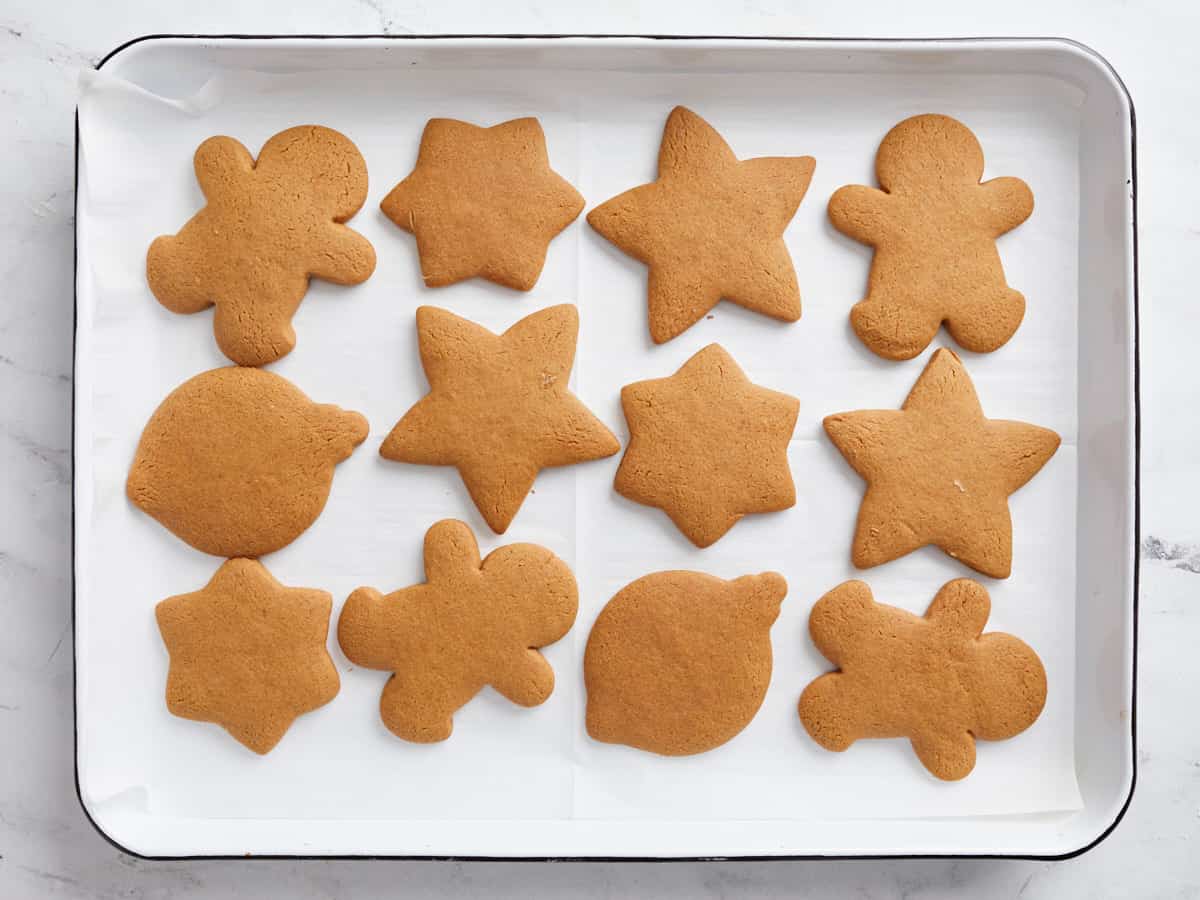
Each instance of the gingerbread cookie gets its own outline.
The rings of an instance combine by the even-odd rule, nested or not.
[[[407,463],[455,466],[486,523],[497,533],[504,533],[542,469],[612,456],[620,449],[616,437],[567,389],[578,334],[578,316],[574,305],[559,305],[531,314],[500,335],[442,309],[422,306],[416,315],[422,363],[430,385],[430,393],[408,411],[383,442],[379,453],[386,458]]]
[[[513,544],[497,549],[481,561],[477,542],[469,527],[459,520],[441,520],[427,531],[424,548],[426,582],[385,595],[372,588],[358,588],[348,598],[338,621],[338,641],[345,655],[358,666],[392,672],[381,696],[380,712],[387,728],[407,741],[426,743],[447,740],[453,729],[452,715],[488,684],[520,707],[541,705],[552,693],[555,673],[538,649],[562,639],[574,623],[578,602],[576,579],[565,563],[545,548],[531,544]]]
[[[991,352],[1008,341],[1020,325],[1026,308],[1023,295],[1007,286],[995,239],[1024,222],[1033,211],[1033,196],[1028,186],[1018,178],[1004,177],[981,183],[984,166],[983,152],[973,133],[959,121],[943,115],[919,115],[900,122],[885,136],[876,157],[876,174],[881,190],[857,185],[840,188],[832,197],[827,208],[832,224],[846,235],[875,248],[866,298],[853,307],[850,318],[855,332],[872,351],[886,358],[900,360],[915,357],[928,346],[942,323],[961,346],[975,352]]]
[[[845,582],[817,601],[810,615],[810,633],[819,651],[839,669],[816,679],[807,686],[799,701],[799,716],[812,738],[827,750],[844,751],[858,738],[908,738],[923,766],[943,780],[960,780],[975,768],[975,740],[1002,740],[1015,736],[1033,724],[1043,709],[1047,691],[1045,671],[1035,651],[1014,636],[998,632],[981,634],[991,611],[987,589],[970,579],[956,579],[942,586],[923,617],[874,602],[869,586],[860,581]]]
[[[325,127],[308,125],[287,129],[268,140],[255,161],[244,146],[231,137],[210,137],[195,151],[194,169],[207,203],[176,235],[157,237],[148,251],[146,272],[149,286],[160,303],[175,313],[196,313],[215,304],[214,333],[221,351],[238,365],[259,366],[277,360],[292,350],[297,338],[290,322],[307,290],[310,276],[345,285],[362,283],[374,272],[375,250],[367,240],[344,224],[363,206],[367,191],[367,169],[360,152],[344,135]]]
[[[599,741],[623,744],[662,755],[679,756],[706,752],[727,742],[748,726],[764,700],[773,667],[769,631],[778,616],[788,586],[782,576],[773,572],[745,576],[729,581],[698,572],[670,571],[644,576],[621,589],[600,612],[588,638],[584,662],[587,697],[586,727],[590,736]]]
[[[782,321],[796,321],[802,313],[795,270],[782,236],[808,188],[816,164],[812,157],[766,157],[739,161],[717,131],[692,111],[678,105],[668,117],[659,153],[657,181],[631,189],[591,210],[586,221],[613,244],[648,266],[648,310],[650,334],[656,344],[670,340],[704,317],[722,298]]]
[[[362,415],[330,405],[315,404],[288,380],[262,369],[229,367],[202,372],[171,392],[156,410],[143,431],[127,481],[127,495],[132,502],[194,548],[222,557],[257,557],[285,547],[311,525],[326,504],[335,465],[348,457],[369,431]]]
[[[323,590],[284,587],[257,560],[233,559],[226,561],[202,590],[165,599],[156,606],[157,624],[171,659],[165,695],[169,711],[179,717],[219,724],[241,743],[260,755],[272,750],[297,717],[328,703],[339,692],[339,676],[326,647],[331,609],[331,595]]]
[[[833,414],[824,420],[824,429],[850,465],[869,483],[860,507],[851,558],[857,568],[867,568],[895,559],[931,543],[971,568],[995,578],[1009,577],[1012,557],[1012,524],[1006,498],[1030,480],[1055,453],[1061,440],[1054,431],[1022,422],[986,419],[962,362],[951,350],[937,349],[900,410],[870,410]]]
[[[424,282],[428,287],[446,286],[476,276],[525,292],[533,288],[541,273],[550,241],[579,216],[585,200],[572,186],[550,168],[544,134],[537,118],[514,119],[486,129],[454,119],[435,118],[426,123],[415,169],[384,198],[380,208],[397,226],[415,235]]]
[[[786,455],[798,415],[799,403],[794,397],[754,385],[722,346],[711,344],[694,355],[671,377],[626,385],[620,394],[631,437],[614,481],[615,490],[632,500],[662,509],[695,545],[706,548],[726,533],[744,514],[778,511],[794,506],[796,496]]]

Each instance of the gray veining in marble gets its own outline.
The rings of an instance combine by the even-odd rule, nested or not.
[[[0,896],[82,898],[468,896],[523,897],[1018,897],[1028,898],[1200,897],[1200,722],[1194,698],[1200,679],[1200,461],[1200,409],[1195,402],[1194,360],[1200,311],[1192,265],[1200,250],[1200,56],[1193,45],[1200,28],[1200,7],[1190,0],[1129,3],[1118,0],[1010,0],[985,6],[948,0],[894,4],[791,4],[778,0],[666,0],[654,6],[630,0],[598,3],[462,0],[290,0],[286,3],[4,0],[0,5],[0,285],[0,614]],[[157,32],[422,33],[523,31],[916,36],[1062,34],[1102,51],[1126,80],[1137,106],[1140,180],[1144,462],[1138,786],[1130,811],[1117,831],[1093,852],[1064,863],[985,861],[904,861],[742,864],[506,864],[347,862],[146,862],[118,853],[93,830],[78,806],[73,784],[69,502],[72,297],[73,115],[78,71],[132,36]]]

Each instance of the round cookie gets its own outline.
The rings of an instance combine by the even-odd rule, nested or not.
[[[692,755],[714,749],[732,739],[748,725],[762,704],[771,677],[772,653],[769,634],[788,588],[782,576],[773,572],[745,576],[729,581],[698,572],[668,571],[644,576],[621,589],[600,612],[589,635],[583,663],[587,698],[586,728],[591,738],[670,756]]]
[[[184,541],[203,552],[224,557],[258,557],[286,546],[314,522],[327,501],[335,466],[368,436],[368,424],[362,415],[331,405],[315,404],[292,383],[268,370],[227,366],[203,373],[185,382],[166,397],[145,426],[126,483],[128,499]]]

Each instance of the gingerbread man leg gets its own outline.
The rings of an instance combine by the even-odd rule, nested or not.
[[[825,749],[838,752],[848,749],[864,732],[864,726],[858,714],[859,706],[856,697],[849,696],[843,690],[846,676],[838,671],[818,677],[806,687],[799,700],[798,710],[803,723],[814,740]]]
[[[307,276],[280,278],[273,284],[247,284],[241,296],[229,298],[217,303],[214,322],[216,340],[223,353],[240,366],[260,366],[277,360],[291,351],[297,342],[291,320],[308,286]]]
[[[474,696],[479,690],[465,688],[451,680],[434,665],[411,666],[412,671],[394,675],[386,683],[380,702],[381,716],[387,728],[404,740],[420,743],[434,743],[449,739],[453,729],[452,715]]]
[[[938,778],[949,781],[959,780],[967,776],[974,769],[976,757],[975,738],[966,730],[954,732],[936,732],[924,734],[911,738],[911,746],[925,768]]]
[[[850,320],[856,334],[875,353],[885,358],[896,360],[908,360],[920,354],[934,338],[941,323],[940,315],[930,305],[891,290],[885,294],[883,289],[873,286],[867,298],[854,306],[851,311]]]
[[[1002,284],[995,289],[971,299],[964,298],[959,308],[946,318],[946,327],[952,338],[966,350],[979,353],[992,352],[1005,344],[1013,335],[1022,322],[1025,310],[1025,299],[1021,293]]]

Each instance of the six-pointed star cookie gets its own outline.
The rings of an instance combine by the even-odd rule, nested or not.
[[[296,718],[329,702],[338,693],[340,680],[326,647],[332,595],[322,590],[284,587],[256,560],[234,559],[226,561],[203,590],[168,598],[157,605],[156,619],[171,660],[165,696],[169,710],[178,717],[220,724],[242,744],[260,755],[272,750]]]
[[[542,469],[612,456],[620,449],[616,437],[567,389],[578,334],[578,316],[574,305],[558,305],[527,316],[500,336],[442,309],[421,306],[416,313],[421,360],[430,385],[430,392],[404,415],[381,446],[381,456],[401,462],[455,466],[487,524],[497,533],[504,533]]]
[[[435,118],[426,123],[415,169],[384,198],[380,208],[396,224],[416,237],[424,282],[429,287],[444,286],[478,276],[518,290],[530,291],[540,276],[550,241],[580,214],[585,200],[567,181],[550,169],[544,134],[537,118],[520,118],[487,128],[451,119]]]
[[[812,157],[768,157],[739,161],[715,129],[689,109],[677,106],[668,118],[659,152],[657,181],[631,189],[593,209],[586,218],[590,225],[622,250],[649,266],[648,287],[649,329],[654,342],[663,343],[685,331],[724,298],[746,308],[785,321],[796,321],[801,315],[800,295],[793,265],[782,236],[808,188],[816,164]]]
[[[712,343],[695,355],[671,377],[626,385],[620,397],[631,437],[615,478],[615,490],[632,500],[662,509],[695,545],[706,548],[725,534],[744,514],[779,511],[795,505],[795,493],[786,453],[798,415],[799,401],[793,397],[752,384],[725,349]]]
[[[1061,439],[1054,431],[1026,423],[985,418],[973,386],[960,359],[951,350],[937,349],[900,410],[860,411],[835,414],[824,419],[824,428],[847,462],[869,483],[860,507],[851,560],[859,568],[871,567],[897,558],[931,543],[975,570],[997,578],[1008,577],[1011,569],[1012,529],[1007,497],[1029,481],[1057,450]]]

